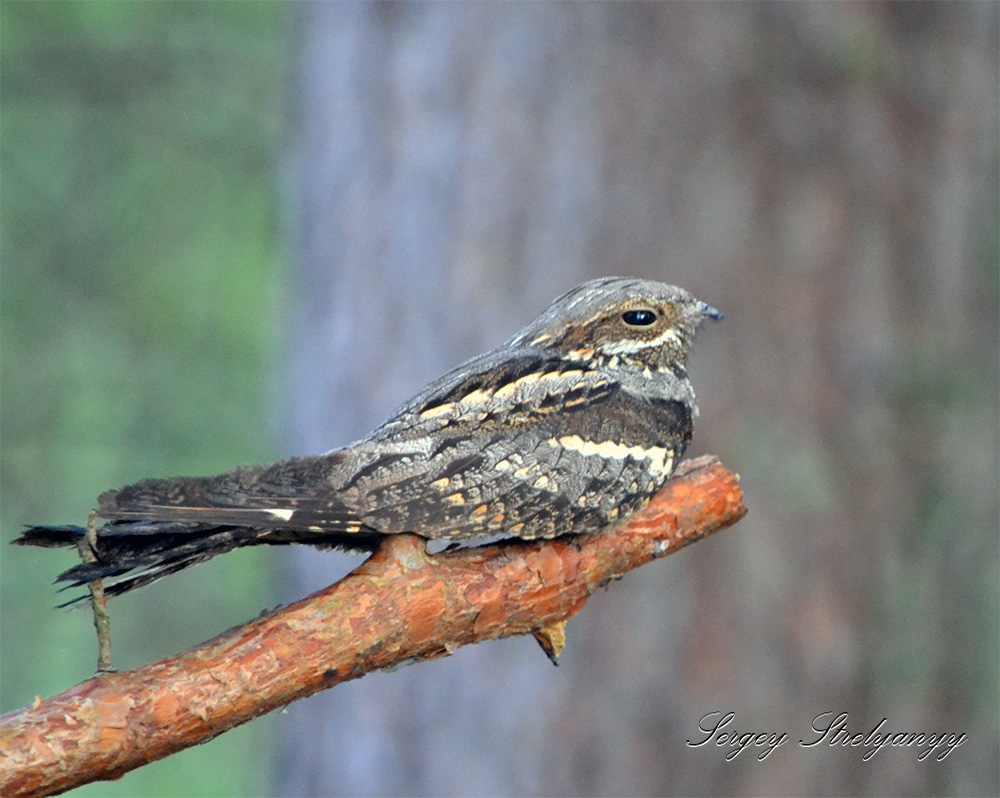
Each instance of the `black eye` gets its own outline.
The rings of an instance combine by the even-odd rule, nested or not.
[[[647,326],[654,323],[657,319],[657,315],[654,311],[647,309],[635,309],[624,312],[622,318],[626,324],[634,326]]]

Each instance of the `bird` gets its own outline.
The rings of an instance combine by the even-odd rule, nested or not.
[[[100,495],[96,514],[105,522],[97,531],[92,558],[58,575],[67,587],[79,587],[96,579],[111,580],[104,594],[116,596],[223,553],[248,545],[308,544],[320,548],[372,551],[388,536],[409,533],[431,540],[462,541],[483,536],[533,540],[597,532],[616,526],[644,507],[670,476],[690,442],[697,405],[685,363],[695,333],[703,319],[722,319],[720,312],[675,285],[631,277],[603,277],[583,283],[553,301],[543,313],[498,348],[468,360],[427,385],[364,438],[321,455],[293,457],[267,466],[244,466],[215,476],[147,479]],[[12,543],[46,547],[75,547],[86,533],[80,526],[32,526]]]

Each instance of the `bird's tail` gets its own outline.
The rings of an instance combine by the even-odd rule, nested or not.
[[[312,458],[294,458],[266,467],[244,467],[213,477],[183,477],[147,480],[99,496],[97,514],[108,522],[98,529],[93,550],[96,562],[82,563],[58,575],[68,588],[82,586],[95,579],[109,580],[104,593],[113,597],[224,553],[248,545],[302,543],[318,547],[370,551],[377,547],[379,536],[355,511],[329,494],[329,473],[344,457],[340,452]],[[48,547],[76,547],[86,532],[79,526],[33,526],[12,543]]]
[[[140,521],[125,521],[106,524],[98,530],[95,562],[79,564],[59,574],[57,581],[67,583],[63,589],[80,587],[95,579],[117,580],[105,586],[106,596],[115,596],[151,583],[163,577],[239,547],[261,543],[281,544],[293,541],[267,538],[264,530],[238,526],[178,524],[174,522]],[[85,535],[85,529],[78,526],[37,526],[29,528],[11,543],[54,548],[76,546]],[[68,606],[84,600],[85,596],[67,601],[59,606]]]

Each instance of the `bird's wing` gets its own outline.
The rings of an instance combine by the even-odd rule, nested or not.
[[[147,480],[105,493],[99,499],[99,516],[112,521],[157,521],[201,527],[223,525],[321,532],[366,532],[356,512],[341,500],[330,487],[330,474],[337,471],[348,456],[344,451],[336,451],[317,457],[292,458],[267,467],[243,467],[214,477],[181,477]]]
[[[228,524],[269,529],[321,534],[386,534],[409,532],[439,538],[499,532],[525,537],[549,536],[610,522],[648,494],[651,480],[662,483],[690,433],[690,417],[680,402],[654,404],[622,390],[602,372],[579,363],[542,356],[529,350],[514,356],[509,350],[489,353],[462,365],[426,388],[365,439],[323,456],[290,459],[267,467],[241,468],[216,477],[149,480],[101,496],[99,513],[106,519],[165,521],[196,524]],[[636,479],[622,479],[627,468]]]
[[[603,372],[577,362],[538,356],[529,351],[515,358],[509,351],[486,355],[460,367],[407,404],[357,448],[379,452],[340,485],[345,496],[355,491],[354,505],[365,525],[388,533],[411,531],[433,538],[462,538],[477,534],[503,533],[526,538],[545,537],[603,526],[636,510],[666,479],[690,438],[690,409],[681,401],[649,401],[622,388]]]
[[[346,448],[315,457],[292,458],[264,467],[241,467],[217,476],[150,479],[103,493],[99,498],[99,516],[110,521],[161,521],[198,526],[218,524],[260,527],[360,531],[362,524],[349,499],[359,497],[351,487],[366,476],[390,466],[425,461],[429,448],[427,429],[441,426],[433,412],[421,412],[451,400],[453,394],[459,397],[496,376],[489,373],[497,365],[484,356],[464,364],[433,383],[390,418],[391,435],[372,436]],[[510,377],[533,370],[541,359],[531,358],[511,365]]]

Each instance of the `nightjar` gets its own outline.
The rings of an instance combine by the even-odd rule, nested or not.
[[[499,348],[463,363],[423,389],[365,438],[319,456],[291,458],[268,466],[243,467],[212,477],[149,479],[99,496],[98,516],[108,521],[98,531],[95,563],[80,564],[59,577],[77,586],[96,578],[121,577],[105,591],[113,596],[246,544],[302,544],[372,550],[383,536],[406,533],[450,541],[495,534],[526,540],[592,532],[622,522],[644,506],[667,480],[690,441],[697,404],[684,364],[695,332],[703,318],[721,319],[719,312],[680,288],[655,281],[611,276],[586,282],[555,300],[541,315]],[[74,546],[85,531],[77,526],[31,527],[13,543],[42,546]]]

